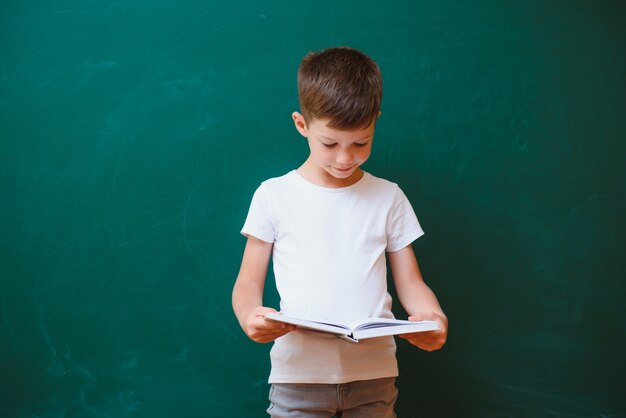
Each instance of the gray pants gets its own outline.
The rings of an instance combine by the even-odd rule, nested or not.
[[[343,384],[272,384],[269,397],[270,405],[267,411],[273,418],[329,418],[334,416],[344,418],[395,418],[394,407],[398,392],[395,386],[395,378],[386,378],[351,382]]]

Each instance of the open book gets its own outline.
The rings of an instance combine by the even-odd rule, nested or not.
[[[273,313],[266,314],[265,319],[295,325],[301,328],[335,334],[341,338],[351,342],[357,342],[362,339],[401,334],[438,330],[439,329],[436,321],[423,320],[414,322],[412,321],[382,318],[367,318],[354,321],[349,324],[338,324],[327,320],[311,319],[307,319],[285,316],[279,313]]]

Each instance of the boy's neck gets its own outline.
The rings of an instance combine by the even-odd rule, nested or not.
[[[358,182],[362,178],[364,174],[363,170],[359,167],[347,178],[337,178],[321,168],[315,165],[309,158],[296,170],[299,175],[309,182],[317,186],[328,188],[341,188],[350,186]]]

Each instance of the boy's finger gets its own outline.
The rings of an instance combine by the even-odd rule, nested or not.
[[[256,328],[260,330],[265,330],[268,332],[288,332],[292,331],[296,329],[296,327],[292,325],[279,323],[274,321],[269,321],[262,319],[256,323]]]
[[[437,315],[433,312],[420,312],[422,313],[417,313],[409,317],[408,320],[413,322],[425,320],[435,320],[437,319]]]
[[[289,332],[290,331],[286,331],[282,330],[281,331],[275,332],[262,332],[255,334],[255,339],[260,342],[268,342],[276,340],[276,339],[281,337]]]

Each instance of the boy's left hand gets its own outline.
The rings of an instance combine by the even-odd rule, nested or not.
[[[409,317],[409,321],[432,320],[438,322],[439,329],[435,331],[431,331],[405,334],[398,335],[399,337],[420,348],[427,351],[434,351],[440,349],[445,343],[447,338],[448,324],[447,318],[431,311],[430,313],[419,313]]]

